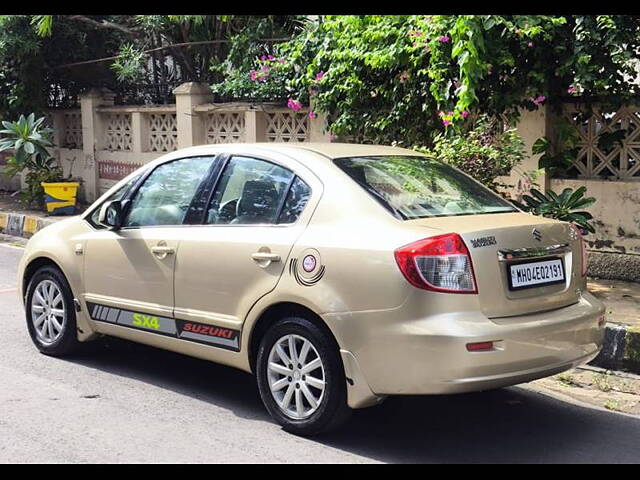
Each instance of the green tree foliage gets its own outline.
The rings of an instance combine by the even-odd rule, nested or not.
[[[396,140],[413,146],[426,143],[425,137],[437,134],[438,130],[456,131],[470,113],[479,112],[515,119],[522,109],[535,110],[547,102],[554,102],[575,94],[590,99],[599,96],[615,97],[621,104],[638,94],[638,85],[629,83],[628,78],[637,78],[636,61],[640,52],[640,17],[627,16],[459,15],[434,16],[327,16],[308,24],[302,33],[289,43],[279,46],[276,56],[285,56],[291,65],[291,75],[283,88],[304,104],[312,103],[315,109],[332,114],[329,120],[332,131],[339,135],[353,135],[387,143]],[[235,76],[247,79],[250,70],[237,70]],[[245,95],[252,96],[250,82]],[[254,82],[254,88],[266,89]],[[234,81],[233,73],[227,79]]]
[[[460,169],[493,190],[508,186],[499,180],[500,176],[508,176],[513,168],[519,164],[524,157],[524,142],[514,129],[505,129],[502,123],[495,120],[486,115],[482,115],[477,118],[470,118],[459,135],[447,135],[441,132],[435,137],[432,148],[415,148],[428,154]]]
[[[268,50],[274,42],[288,39],[301,26],[297,16],[179,15],[0,15],[0,118],[16,116],[27,111],[41,112],[49,106],[67,107],[76,104],[78,94],[85,89],[107,87],[117,94],[116,100],[125,103],[158,103],[171,100],[171,90],[180,83],[188,81],[217,82],[223,79],[225,69],[247,67],[247,60]]]

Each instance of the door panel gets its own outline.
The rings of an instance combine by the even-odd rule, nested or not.
[[[124,230],[117,232],[105,230],[96,232],[89,236],[85,252],[85,299],[94,303],[118,306],[132,310],[152,313],[170,317],[173,313],[173,275],[177,250],[182,227],[175,228],[151,228]],[[154,254],[152,249],[162,243],[165,247],[174,249],[174,253]]]
[[[287,258],[295,241],[302,232],[303,226],[229,226],[192,227],[186,240],[182,241],[176,265],[175,316],[181,319],[214,324],[222,327],[239,329],[245,314],[258,299],[273,289],[284,269]],[[251,256],[261,251],[279,256],[279,261],[255,259]]]
[[[295,171],[291,163],[279,159],[278,165],[271,161],[241,157],[231,157],[220,176],[206,216],[207,225],[189,227],[189,232],[181,242],[176,261],[175,276],[175,317],[183,320],[209,324],[219,327],[239,330],[247,313],[258,299],[274,289],[287,264],[289,254],[297,238],[302,234],[321,195],[322,188],[318,179],[304,171],[304,178],[297,176],[302,168]]]
[[[172,318],[174,303],[174,267],[180,241],[186,228],[183,224],[191,207],[192,202],[212,170],[214,156],[179,159],[160,164],[150,173],[136,191],[128,195],[129,201],[123,228],[117,231],[100,228],[88,237],[85,254],[85,299],[97,305],[107,305],[137,312]],[[145,321],[141,316],[140,323],[161,332],[159,319]],[[109,315],[103,312],[106,320],[100,316],[99,320],[108,321]],[[119,318],[127,319],[121,313]]]

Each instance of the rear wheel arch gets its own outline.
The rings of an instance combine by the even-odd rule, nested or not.
[[[253,325],[248,344],[248,350],[249,364],[252,372],[256,373],[256,362],[258,350],[262,339],[269,328],[272,325],[279,319],[291,316],[296,316],[304,318],[308,320],[323,330],[328,334],[333,341],[337,350],[340,348],[335,336],[329,327],[319,315],[307,307],[298,303],[292,302],[279,302],[268,307],[264,310]]]

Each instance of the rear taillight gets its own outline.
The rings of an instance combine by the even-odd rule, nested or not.
[[[457,234],[451,234],[439,235],[418,241],[395,250],[395,257],[398,265],[405,278],[413,285],[419,288],[440,292],[459,293],[477,293],[476,285],[473,268],[469,252],[461,237]]]
[[[582,232],[580,228],[573,224],[570,225],[576,232],[580,241],[581,259],[581,275],[586,277],[588,266],[588,258],[584,240]]]

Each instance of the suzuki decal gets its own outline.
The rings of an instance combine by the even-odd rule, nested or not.
[[[198,343],[236,351],[240,350],[239,345],[240,331],[211,325],[137,312],[87,302],[88,310],[93,320],[150,332]]]

